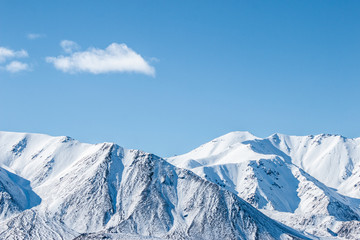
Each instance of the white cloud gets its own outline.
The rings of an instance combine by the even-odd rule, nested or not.
[[[155,57],[151,57],[150,60],[152,62],[160,62],[160,60],[159,59]]]
[[[112,43],[108,47],[104,49],[90,48],[85,51],[80,51],[72,53],[68,56],[47,57],[46,61],[53,64],[55,68],[67,73],[86,72],[97,74],[113,72],[136,72],[154,76],[156,70],[151,66],[137,53],[131,49],[125,44]]]
[[[29,70],[30,68],[28,64],[17,61],[12,61],[12,62],[5,66],[5,70],[10,72],[14,73],[22,71]]]
[[[42,38],[46,36],[45,34],[30,33],[28,35],[27,33],[27,38],[31,40],[36,40],[34,39]]]
[[[4,47],[0,47],[0,63],[4,62],[8,59],[13,58],[19,58],[28,57],[28,55],[27,51],[23,50],[23,49],[19,51],[15,51]]]
[[[73,53],[71,52],[76,51],[80,49],[80,47],[76,42],[68,40],[64,40],[62,41],[61,41],[60,45],[66,53]]]

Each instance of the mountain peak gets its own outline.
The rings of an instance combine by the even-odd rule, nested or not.
[[[247,131],[233,131],[212,140],[212,141],[221,140],[231,142],[241,142],[243,141],[256,139],[259,138],[255,136],[251,133]]]

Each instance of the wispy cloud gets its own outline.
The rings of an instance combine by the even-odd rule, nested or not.
[[[3,47],[0,47],[0,63],[2,63],[9,59],[14,58],[21,58],[28,57],[28,55],[27,51],[23,50],[15,51],[11,49]]]
[[[55,68],[64,72],[67,73],[86,72],[96,74],[115,72],[134,72],[154,76],[155,74],[155,69],[146,62],[141,55],[134,51],[125,44],[112,43],[106,49],[90,48],[85,51],[72,52],[74,49],[72,44],[64,44],[62,40],[61,45],[68,54],[70,55],[66,56],[61,55],[56,57],[47,57],[46,61],[53,64]],[[67,46],[71,46],[69,50]]]
[[[61,41],[60,45],[66,53],[73,53],[71,52],[76,51],[80,49],[80,47],[76,42],[68,40],[64,40],[62,41]]]
[[[14,73],[27,70],[30,70],[30,68],[28,64],[17,61],[14,61],[10,62],[7,66],[6,64],[5,69],[6,71]]]
[[[30,33],[28,35],[27,33],[27,38],[31,40],[36,40],[34,39],[42,38],[46,36],[45,34]]]

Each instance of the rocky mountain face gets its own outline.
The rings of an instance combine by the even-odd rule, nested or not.
[[[306,232],[322,237],[353,239],[360,239],[360,225],[360,139],[348,139],[338,135],[296,136],[288,136],[280,134],[276,134],[264,139],[258,138],[247,132],[232,132],[207,143],[186,154],[166,159],[176,166],[187,169],[237,195],[268,216],[298,230]]]
[[[177,162],[171,158],[168,162],[157,156],[137,150],[127,150],[113,143],[93,144],[84,144],[67,137],[51,137],[46,135],[0,132],[0,239],[180,239],[316,239],[316,237],[291,228],[268,217],[252,206],[262,209],[272,201],[275,209],[296,210],[297,199],[286,200],[281,204],[281,198],[274,200],[257,200],[262,194],[255,194],[252,201],[243,199],[238,191],[242,187],[220,182],[222,175],[210,174],[206,177],[198,175],[187,169],[176,167],[169,162]],[[327,188],[322,182],[316,182],[316,186],[323,191],[319,194],[304,190],[303,194],[315,194],[319,201],[326,205],[320,198],[329,199],[329,207],[325,210],[319,207],[319,214],[327,214],[339,221],[358,218],[357,208],[347,202],[356,200],[336,193],[333,189]],[[290,181],[301,182],[301,188],[313,188],[312,184],[316,181],[300,168],[289,168],[280,158],[275,161],[280,166],[278,172],[266,174],[269,179],[262,180],[267,188],[272,178],[282,179],[282,172],[295,177]],[[266,171],[266,163],[255,162],[248,175],[255,180],[257,174],[252,170]],[[352,226],[341,225],[344,235],[357,234]],[[219,170],[209,167],[214,173]],[[295,194],[296,190],[292,190],[291,197]],[[302,178],[310,179],[302,182]],[[291,188],[290,182],[286,189]],[[239,180],[244,177],[239,175]]]

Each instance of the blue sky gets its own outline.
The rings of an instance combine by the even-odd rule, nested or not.
[[[260,137],[265,137],[275,132],[297,135],[328,133],[340,134],[350,137],[359,137],[360,73],[360,1],[79,1],[14,1],[0,1],[0,47],[13,51],[5,57],[0,58],[0,129],[4,131],[38,132],[53,135],[67,135],[85,142],[115,142],[127,148],[137,148],[164,156],[184,153],[214,138],[231,131],[246,130]],[[70,49],[63,48],[59,45],[64,40],[70,41]],[[89,54],[92,59],[79,63],[77,59]],[[118,55],[106,48],[113,44]],[[118,57],[125,62],[112,63]],[[126,64],[126,60],[133,61],[133,65]]]

